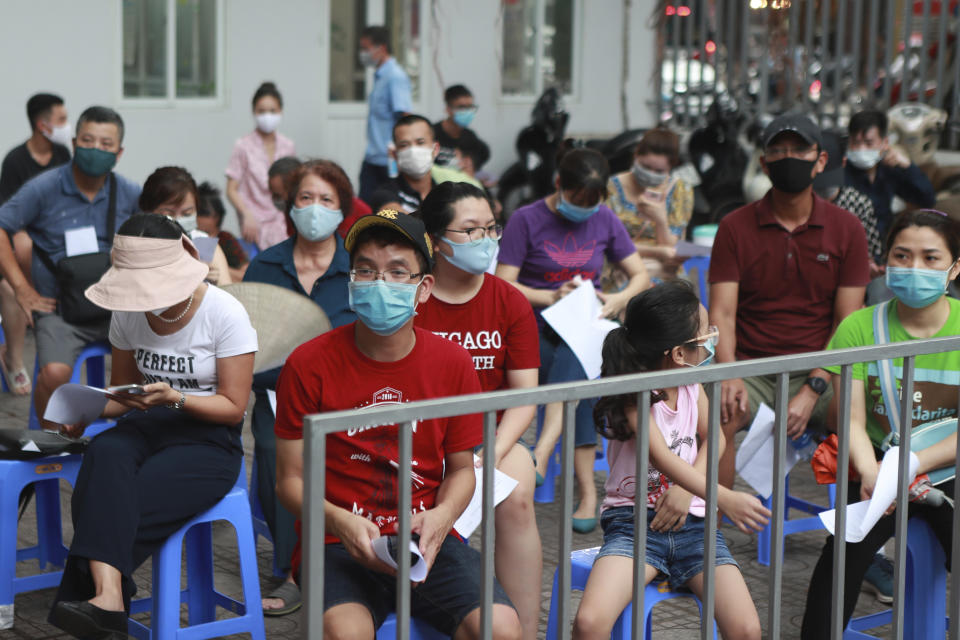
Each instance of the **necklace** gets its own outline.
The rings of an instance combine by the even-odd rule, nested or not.
[[[190,309],[195,296],[195,291],[189,298],[185,309],[173,319],[169,319],[165,318],[160,315],[154,316],[161,321],[165,323],[173,324],[183,319]]]

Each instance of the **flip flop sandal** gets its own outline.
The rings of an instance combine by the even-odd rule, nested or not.
[[[279,599],[284,603],[282,607],[275,609],[263,609],[263,616],[278,617],[287,615],[296,611],[302,606],[302,600],[301,593],[297,585],[288,581],[284,581],[281,585],[274,590],[263,599]]]

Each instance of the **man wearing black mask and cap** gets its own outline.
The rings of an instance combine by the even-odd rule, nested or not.
[[[773,186],[762,199],[732,212],[721,221],[713,247],[710,269],[710,321],[720,329],[716,360],[724,362],[823,350],[835,327],[846,315],[862,306],[865,287],[869,279],[867,245],[863,227],[853,215],[813,194],[813,178],[822,172],[828,160],[818,127],[805,116],[790,115],[777,118],[763,131],[764,153],[761,163]],[[828,372],[818,369],[791,375],[787,434],[795,440],[805,434],[808,421],[823,425],[831,393]],[[774,407],[775,375],[725,381],[722,386],[721,423],[728,443],[737,431],[748,425],[761,402]],[[726,447],[720,462],[720,482],[730,488],[734,479],[735,447]]]

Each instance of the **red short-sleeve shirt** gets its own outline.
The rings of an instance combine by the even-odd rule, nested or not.
[[[838,287],[863,287],[869,282],[868,253],[863,227],[854,215],[814,195],[812,212],[808,222],[789,232],[774,218],[769,192],[763,199],[734,211],[721,221],[712,251],[709,276],[710,283],[735,282],[739,283],[736,320],[737,360],[814,351],[825,348],[833,325],[835,297]]]
[[[397,362],[377,362],[361,353],[354,343],[354,327],[353,323],[332,330],[298,347],[284,365],[278,381],[275,432],[280,439],[301,439],[304,415],[338,410],[363,409],[384,405],[396,405],[419,400],[480,392],[480,386],[470,357],[464,349],[425,330],[416,329],[416,345],[409,355]],[[398,429],[396,424],[377,427],[352,429],[330,435],[327,440],[326,477],[328,500],[336,505],[368,518],[389,534],[397,518],[397,497]],[[437,491],[443,479],[444,459],[447,454],[473,449],[482,442],[482,416],[476,414],[443,419],[426,420],[415,424],[413,436],[413,487],[411,507],[413,512],[428,510],[435,505]],[[326,543],[337,542],[336,538],[327,535]]]
[[[513,285],[493,275],[485,274],[483,284],[478,292],[470,301],[460,304],[451,304],[431,296],[426,303],[418,307],[415,325],[458,344],[470,353],[484,391],[493,391],[507,388],[506,375],[507,370],[537,369],[540,365],[538,328],[531,304]]]

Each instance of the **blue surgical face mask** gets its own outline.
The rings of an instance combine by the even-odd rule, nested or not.
[[[497,253],[498,241],[489,237],[485,237],[479,241],[463,243],[455,243],[446,238],[440,239],[453,249],[453,254],[449,256],[444,254],[444,258],[454,266],[469,273],[477,275],[484,273],[488,270]]]
[[[886,284],[897,299],[909,307],[919,309],[931,305],[944,295],[948,285],[948,276],[953,264],[949,269],[943,270],[888,266],[886,270]]]
[[[557,210],[563,217],[573,222],[578,223],[584,222],[599,210],[600,202],[591,207],[583,207],[575,205],[566,200],[561,193],[558,200]]]
[[[476,110],[472,109],[458,109],[453,112],[452,119],[459,126],[465,128],[470,126],[476,114]]]
[[[415,315],[416,299],[419,284],[385,282],[381,280],[348,283],[349,307],[355,312],[362,323],[377,335],[388,336],[395,333]]]
[[[331,236],[344,219],[341,211],[327,208],[317,203],[301,208],[293,207],[290,212],[291,218],[298,233],[308,241],[317,241]]]
[[[117,159],[116,153],[103,150],[93,147],[86,147],[76,146],[74,157],[74,161],[78,169],[85,174],[91,177],[100,177],[108,173],[115,166]]]
[[[682,363],[686,366],[693,367],[705,366],[711,364],[715,356],[715,346],[716,338],[708,338],[702,346],[706,349],[709,355],[700,362],[696,364]]]

